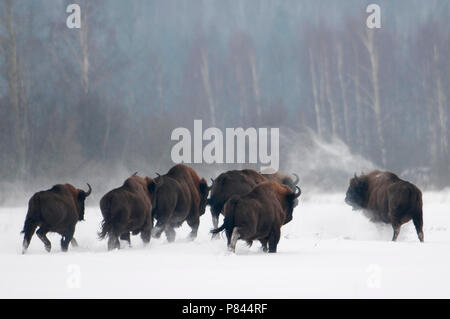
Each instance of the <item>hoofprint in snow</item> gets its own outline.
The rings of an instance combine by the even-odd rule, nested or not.
[[[276,254],[267,254],[259,250],[260,243],[256,241],[250,249],[245,242],[238,242],[236,254],[227,253],[225,236],[218,240],[212,240],[209,231],[212,226],[209,211],[202,215],[198,238],[192,242],[186,240],[190,228],[185,225],[178,229],[176,242],[169,244],[163,235],[159,240],[152,239],[149,246],[144,247],[139,236],[132,236],[132,247],[108,252],[106,242],[96,239],[102,217],[99,208],[94,206],[86,208],[85,221],[78,223],[75,235],[79,248],[70,247],[67,253],[61,252],[59,235],[49,234],[53,251],[47,254],[41,241],[34,235],[26,255],[21,255],[22,229],[27,208],[0,208],[0,298],[367,298],[450,298],[450,192],[428,193],[424,194],[424,223],[425,243],[420,244],[411,221],[403,226],[397,243],[391,242],[392,230],[391,226],[371,224],[360,212],[353,211],[343,202],[344,194],[302,194],[299,206],[295,209],[293,221],[282,228],[282,236]],[[96,205],[88,200],[86,205]]]

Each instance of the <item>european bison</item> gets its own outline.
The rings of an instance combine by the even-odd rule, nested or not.
[[[58,233],[62,236],[61,243],[62,251],[67,251],[70,241],[73,246],[77,246],[77,242],[73,236],[75,231],[75,226],[78,221],[84,220],[85,200],[91,193],[92,189],[88,183],[88,192],[76,188],[70,184],[58,184],[48,190],[35,193],[29,201],[27,214],[22,232],[24,234],[23,247],[23,255],[27,250],[32,237],[37,227],[40,226],[36,233],[39,238],[44,243],[46,251],[50,252],[51,248],[51,244],[46,235],[49,231]]]
[[[406,181],[400,179],[398,176],[391,172],[375,170],[367,174],[358,177],[355,175],[351,180],[346,195],[345,202],[354,208],[354,210],[363,210],[372,222],[381,222],[391,224],[394,232],[392,241],[396,241],[402,224],[406,223],[412,219],[416,229],[420,241],[424,242],[422,207],[422,193],[416,186]]]
[[[253,240],[258,240],[261,242],[263,251],[267,251],[267,243],[269,253],[275,253],[280,238],[281,226],[287,223],[291,220],[294,207],[297,200],[301,193],[300,188],[296,187],[298,192],[294,192],[288,187],[272,181],[266,181],[255,186],[251,192],[242,196],[234,195],[225,205],[225,216],[223,225],[219,228],[210,231],[215,234],[225,230],[229,249],[234,252],[237,240],[239,239],[244,240],[251,246]]]
[[[294,180],[289,176],[285,174],[279,172],[271,173],[263,171],[264,172],[261,172],[262,175],[269,180],[271,180],[280,183],[278,184],[283,184],[288,186],[291,190],[295,191],[296,187],[299,181],[299,179],[298,175],[294,173],[292,174],[296,179]]]
[[[208,200],[208,204],[210,205],[213,224],[214,229],[218,227],[219,214],[223,212],[223,208],[228,199],[229,199],[234,195],[242,195],[246,194],[252,190],[254,186],[268,180],[256,171],[251,169],[245,169],[243,170],[230,170],[219,175],[213,182],[210,197]]]
[[[192,240],[196,238],[201,216],[205,213],[208,195],[210,190],[205,179],[199,177],[195,170],[183,164],[178,164],[171,168],[166,175],[156,177],[154,180],[148,179],[148,188],[154,203],[153,215],[157,222],[153,231],[153,236],[159,238],[164,230],[169,242],[175,241],[175,233],[174,228],[181,226],[184,221],[192,228],[191,232],[189,236]]]
[[[136,175],[136,173],[125,181],[121,187],[112,190],[103,196],[100,202],[100,207],[103,217],[101,229],[98,235],[101,240],[108,236],[108,250],[120,248],[119,238],[127,241],[131,246],[130,232],[134,235],[140,234],[142,239],[145,244],[149,243],[151,232],[153,226],[152,211],[152,205],[147,188],[147,180]]]

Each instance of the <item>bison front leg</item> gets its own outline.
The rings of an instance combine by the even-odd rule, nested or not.
[[[280,237],[280,228],[276,227],[274,227],[268,241],[269,247],[269,253],[276,253],[277,251],[277,247]]]
[[[393,232],[394,230],[392,241],[396,241],[400,232],[401,224],[395,223],[391,226],[393,226]]]
[[[48,229],[45,227],[40,227],[37,231],[36,233],[39,239],[44,243],[46,251],[49,252],[51,251],[51,243],[47,237],[46,236],[47,232],[48,234]]]
[[[74,248],[78,247],[78,244],[75,238],[73,237],[70,243],[71,243],[72,247],[74,247]]]
[[[62,236],[61,241],[61,248],[63,252],[67,252],[68,248],[69,245],[73,238],[74,230],[76,229],[72,228],[71,228]]]
[[[167,226],[165,230],[165,234],[169,243],[170,243],[174,242],[176,237],[176,233],[173,227],[171,226]]]
[[[212,217],[213,229],[217,229],[219,226],[219,214],[221,213],[218,214],[211,212],[212,213]],[[217,233],[212,235],[212,239],[220,239],[219,233]]]

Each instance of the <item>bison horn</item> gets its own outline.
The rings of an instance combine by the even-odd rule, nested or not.
[[[355,181],[358,181],[358,178],[355,171],[354,177]]]
[[[136,170],[136,172],[132,174],[132,176],[136,176],[138,172]]]
[[[296,177],[296,179],[293,183],[295,184],[293,185],[297,185],[299,181],[299,177],[296,173],[292,173],[292,175]]]
[[[87,183],[89,189],[88,192],[85,192],[85,196],[87,197],[91,194],[92,190],[92,189],[89,183]]]
[[[159,178],[158,182],[156,182],[156,179],[153,179],[154,182],[157,187],[161,186],[163,184],[163,180],[160,174],[158,173],[156,173],[157,177],[158,178]]]
[[[301,194],[301,190],[297,185],[296,187],[297,191],[295,193],[295,198],[299,197]]]

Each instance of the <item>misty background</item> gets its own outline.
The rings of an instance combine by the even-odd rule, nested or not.
[[[379,168],[391,170],[424,189],[440,189],[450,186],[449,125],[450,105],[450,2],[446,0],[348,1],[259,0],[255,1],[232,0],[96,0],[0,0],[0,204],[21,203],[34,192],[65,181],[84,188],[87,181],[94,187],[93,197],[99,199],[107,190],[120,185],[127,176],[137,171],[142,175],[154,176],[155,172],[164,173],[174,164],[169,155],[174,142],[170,140],[171,131],[178,127],[193,128],[194,119],[203,119],[203,127],[280,127],[280,171],[297,172],[304,194],[309,190],[344,190],[353,173]],[[225,170],[261,166],[248,164],[220,165],[191,165],[208,180]],[[81,5],[82,29],[68,29],[66,7],[72,3]],[[372,2],[381,6],[381,29],[368,30],[366,8]]]

